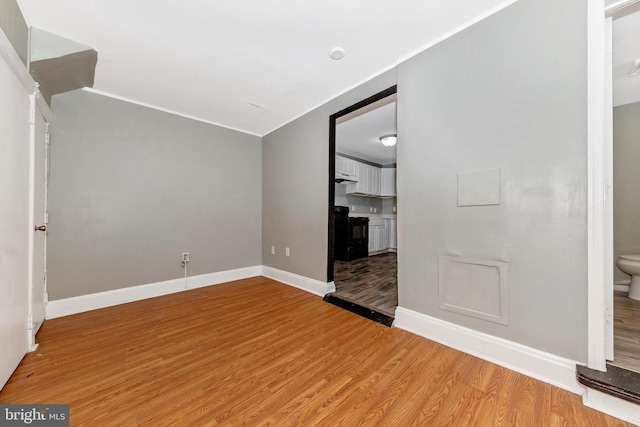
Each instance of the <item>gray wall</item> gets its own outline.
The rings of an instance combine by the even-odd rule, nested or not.
[[[399,239],[399,304],[409,309],[571,359],[586,362],[587,345],[586,114],[586,3],[579,0],[554,1],[522,0],[400,65],[398,72],[398,146]],[[509,261],[509,326],[505,326],[442,310],[438,306],[438,256],[445,254]],[[501,168],[501,204],[494,206],[457,207],[457,173],[494,168]]]
[[[614,262],[620,254],[640,254],[640,192],[637,187],[640,182],[640,103],[634,103],[614,108],[613,117],[614,181]],[[629,280],[630,276],[614,267],[614,281],[620,281]]]
[[[326,282],[327,276],[328,168],[329,116],[347,107],[395,84],[395,70],[385,73],[312,111],[271,133],[263,137],[263,209],[262,264]],[[287,246],[291,248],[291,257],[285,257],[283,249]],[[270,247],[276,245],[276,254],[271,256]]]
[[[29,46],[29,30],[18,4],[15,0],[0,0],[0,28],[5,34],[25,66],[28,60]]]
[[[398,155],[399,299],[403,307],[578,361],[586,361],[587,347],[586,159],[586,4],[582,1],[522,0],[399,65],[397,73],[398,95]],[[394,83],[391,73],[359,87],[263,138],[263,264],[322,280],[326,280],[326,236],[328,116]],[[501,325],[438,309],[438,254],[453,254],[504,260],[510,263],[509,326]],[[501,204],[497,206],[456,208],[456,173],[488,168],[502,168]],[[269,246],[292,245],[292,257],[268,254]]]
[[[52,131],[51,176],[50,185],[50,223],[48,234],[49,295],[51,300],[178,278],[185,275],[179,260],[183,251],[190,251],[189,276],[233,269],[261,264],[261,151],[260,138],[79,90],[54,96],[52,104],[55,119]]]

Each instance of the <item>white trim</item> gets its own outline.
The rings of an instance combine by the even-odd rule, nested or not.
[[[624,284],[619,283],[615,283],[614,286],[614,291],[617,291],[628,292],[630,287],[630,283]]]
[[[607,281],[605,275],[607,262],[614,262],[605,258],[605,221],[606,217],[605,206],[605,140],[604,136],[605,122],[605,33],[604,4],[603,0],[595,0],[587,2],[588,29],[587,34],[587,72],[588,76],[587,117],[587,158],[588,198],[587,214],[588,256],[587,262],[588,268],[588,366],[593,369],[606,371],[605,346],[606,307],[606,290],[613,291],[611,278]]]
[[[631,6],[640,1],[640,0],[620,0],[614,4],[610,5],[605,8],[605,17],[612,17],[619,12],[623,12],[627,7]]]
[[[137,105],[178,116],[227,129],[254,136],[261,137],[262,135],[252,132],[232,127],[194,116],[188,115],[177,111],[164,108],[151,104],[139,101],[129,98],[91,88],[85,87],[81,90],[88,92]]]
[[[617,418],[636,425],[640,425],[640,415],[639,406],[630,402],[617,398],[594,389],[587,388],[583,395],[583,404],[588,407],[592,408]]]
[[[612,58],[613,54],[612,35],[612,18],[606,18],[604,31],[605,43],[605,76],[603,150],[604,203],[603,246],[604,266],[603,270],[604,278],[605,318],[605,359],[614,360],[614,308],[613,281],[614,276],[613,207],[613,86],[612,69],[613,65]]]
[[[187,278],[186,290],[184,277],[166,281],[130,287],[57,300],[49,301],[46,308],[46,320],[121,304],[155,297],[188,290],[261,275],[261,266],[249,267],[194,276]]]
[[[27,92],[30,94],[35,93],[36,85],[34,81],[27,70],[26,66],[22,61],[5,34],[1,29],[0,31],[0,55],[5,61],[15,76]]]
[[[577,382],[575,373],[576,361],[554,355],[517,343],[480,332],[416,312],[399,306],[395,312],[394,326],[499,365],[577,394],[582,394],[584,388]]]
[[[295,287],[309,292],[319,296],[323,296],[331,292],[335,292],[335,286],[334,282],[327,283],[289,272],[266,266],[262,266],[262,275],[266,277]]]
[[[34,93],[36,104],[38,110],[43,116],[46,123],[51,123],[53,120],[53,114],[49,106],[44,99],[39,89],[39,84],[36,88]]]

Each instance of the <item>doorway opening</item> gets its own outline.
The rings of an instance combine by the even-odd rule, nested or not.
[[[640,374],[640,288],[630,287],[631,279],[640,251],[640,230],[637,225],[637,219],[640,212],[640,196],[636,189],[639,173],[636,165],[640,160],[640,98],[640,74],[637,70],[640,57],[640,2],[628,6],[611,15],[612,19],[612,71],[611,75],[613,99],[612,113],[613,149],[613,262],[614,300],[613,304],[614,320],[613,334],[614,338],[614,347],[612,365]]]
[[[382,142],[383,137],[392,136],[397,142],[396,108],[397,87],[393,86],[337,113],[330,117],[329,160],[329,242],[327,278],[329,282],[334,282],[336,291],[326,296],[324,300],[391,327],[398,301],[397,280],[397,238],[396,145]]]

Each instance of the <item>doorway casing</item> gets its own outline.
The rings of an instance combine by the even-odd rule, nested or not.
[[[397,93],[397,84],[391,87],[373,95],[334,114],[330,116],[329,123],[329,181],[328,185],[329,189],[328,194],[328,248],[327,271],[327,282],[333,282],[334,278],[335,226],[334,210],[335,198],[335,164],[336,142],[336,128],[337,120],[344,116],[367,106]]]

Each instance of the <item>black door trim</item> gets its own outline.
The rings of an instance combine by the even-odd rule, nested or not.
[[[373,95],[334,114],[329,117],[329,162],[328,221],[328,249],[327,272],[327,282],[332,282],[334,279],[334,263],[335,241],[334,233],[335,221],[334,214],[335,192],[335,172],[336,120],[341,117],[387,97],[397,93],[397,84],[391,87]]]

